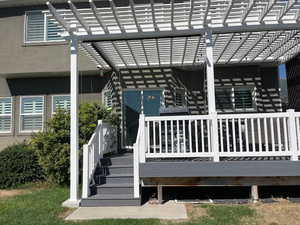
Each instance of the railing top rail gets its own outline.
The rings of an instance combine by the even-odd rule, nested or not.
[[[289,117],[288,112],[277,112],[273,113],[253,113],[233,114],[217,114],[217,118],[219,119],[246,118],[276,118]],[[168,120],[166,121],[185,120],[208,120],[212,119],[212,115],[182,115],[180,116],[149,116],[145,117],[145,121],[161,121]],[[295,116],[300,116],[300,113],[296,113]]]
[[[158,121],[169,120],[167,121],[174,120],[207,120],[212,118],[212,116],[210,115],[184,115],[180,116],[149,116],[145,117],[145,121]]]
[[[243,118],[247,118],[245,119],[252,118],[278,118],[287,117],[289,116],[288,112],[276,112],[274,113],[259,113],[235,114],[218,114],[217,117],[218,119],[222,119]]]
[[[103,124],[102,122],[98,122],[98,125],[97,125],[95,130],[90,139],[89,140],[87,145],[90,146],[93,142],[96,136],[96,135],[100,128]]]

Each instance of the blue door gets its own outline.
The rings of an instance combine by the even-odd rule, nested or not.
[[[138,130],[139,120],[139,115],[143,112],[147,116],[158,116],[162,98],[162,90],[127,90],[123,92],[123,119],[124,137],[124,141],[126,146],[131,146],[135,143]]]

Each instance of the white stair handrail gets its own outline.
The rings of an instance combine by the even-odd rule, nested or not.
[[[115,127],[107,123],[105,123],[100,119],[97,126],[88,143],[83,146],[83,167],[82,198],[86,198],[90,196],[90,186],[94,181],[93,177],[96,169],[101,158],[103,158],[103,155],[107,153],[117,151],[117,131]]]

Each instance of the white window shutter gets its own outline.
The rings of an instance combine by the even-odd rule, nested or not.
[[[181,88],[176,88],[175,91],[175,105],[178,106],[186,106],[187,104],[186,97],[186,93],[185,89]]]
[[[104,102],[105,106],[111,108],[113,105],[113,94],[111,90],[106,90],[106,92],[105,90],[103,94],[104,96]]]
[[[12,100],[9,96],[9,98],[0,98],[0,133],[6,132],[10,132],[11,131],[12,113]]]
[[[55,112],[59,109],[69,110],[70,108],[70,96],[53,96],[53,103],[52,108],[53,106],[53,112]]]
[[[40,11],[32,11],[34,12],[30,12],[26,13],[27,18],[26,33],[26,41],[29,42],[39,42],[44,40],[44,21],[45,19],[44,14]]]
[[[21,104],[21,130],[24,131],[37,131],[42,129],[43,127],[43,122],[44,102],[44,98],[41,96],[35,96],[31,97],[22,97]]]

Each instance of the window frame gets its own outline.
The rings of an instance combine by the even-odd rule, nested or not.
[[[102,91],[102,99],[103,105],[107,107],[108,108],[113,108],[113,91],[110,89],[106,89]],[[106,98],[105,94],[107,93],[110,92],[111,94],[111,106],[109,106],[105,103],[108,103],[106,102]]]
[[[46,15],[48,15],[42,10],[28,10],[30,11],[25,11],[24,20],[24,41],[23,39],[24,44],[31,44],[48,43],[61,43],[66,41],[61,37],[61,39],[55,40],[48,40],[47,35],[48,31],[47,30],[47,22],[48,20]],[[29,41],[27,40],[28,22],[28,14],[33,13],[37,13],[35,12],[39,12],[44,15],[43,33],[43,40],[35,41]]]
[[[231,97],[230,102],[232,107],[230,108],[232,109],[218,109],[216,100],[216,111],[219,113],[238,112],[237,113],[253,112],[257,111],[257,105],[256,90],[256,86],[218,86],[220,87],[215,87],[215,92],[217,93],[217,90],[220,89],[226,90],[230,89],[230,95]],[[247,89],[251,90],[252,102],[252,107],[250,108],[236,108],[235,101],[236,101],[235,94],[235,90],[237,90],[238,89]],[[215,97],[217,100],[217,94],[214,94],[216,95]]]
[[[32,96],[20,96],[19,113],[19,133],[32,133],[39,132],[44,130],[44,126],[45,108],[45,96],[39,95],[34,95]],[[23,99],[26,98],[32,98],[35,97],[41,97],[43,100],[43,108],[42,113],[32,113],[30,114],[26,113],[22,113],[22,107]],[[27,115],[41,115],[42,117],[42,128],[39,130],[23,130],[22,127],[22,116],[26,116]]]
[[[55,111],[54,110],[54,98],[57,97],[70,97],[70,107],[69,111],[71,108],[71,97],[69,93],[69,95],[67,94],[59,94],[55,95],[52,95],[51,98],[51,115],[53,115],[57,112]]]
[[[185,88],[177,87],[174,90],[174,106],[177,107],[187,107],[188,104],[187,91]],[[181,93],[183,96],[182,100],[183,100],[182,104],[180,105],[177,104],[177,94],[179,94],[179,92],[183,92]]]
[[[14,106],[13,99],[12,97],[0,97],[0,99],[10,99],[11,103],[11,113],[9,114],[0,114],[0,118],[3,117],[11,116],[10,117],[10,130],[8,131],[1,131],[0,129],[0,134],[8,134],[12,133],[13,129],[13,115],[14,109],[13,104]]]

